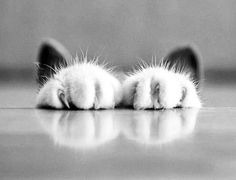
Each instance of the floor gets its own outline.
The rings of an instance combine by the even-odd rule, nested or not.
[[[236,101],[235,86],[225,87],[214,86],[206,87],[202,93],[205,107],[201,109],[180,109],[160,111],[138,111],[121,109],[117,110],[87,111],[67,111],[39,110],[34,108],[35,88],[20,84],[2,86],[0,93],[0,179],[7,180],[14,179],[41,179],[45,180],[62,179],[184,179],[236,179]]]

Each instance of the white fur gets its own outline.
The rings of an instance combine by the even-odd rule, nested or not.
[[[106,109],[113,108],[121,102],[125,105],[133,106],[136,109],[145,109],[149,108],[153,109],[166,108],[173,108],[178,106],[183,107],[201,107],[201,103],[195,86],[193,82],[186,73],[176,72],[167,69],[163,66],[154,66],[142,68],[126,78],[122,85],[117,78],[113,75],[111,71],[100,65],[95,62],[90,63],[86,61],[82,61],[82,62],[75,60],[72,64],[67,67],[56,70],[56,74],[46,82],[39,92],[37,98],[37,106],[47,106],[59,109],[65,108],[58,96],[58,90],[62,90],[66,96],[66,101],[70,102],[78,108],[83,109]]]
[[[195,86],[187,74],[181,73],[177,73],[173,71],[165,69],[166,68],[157,66],[155,67],[147,67],[135,72],[127,77],[123,84],[123,103],[126,105],[130,105],[137,109],[143,109],[152,108],[156,109],[161,108],[173,108],[178,106],[185,107],[197,107],[197,108],[201,107],[201,103]],[[187,93],[183,96],[184,91]],[[184,99],[181,101],[182,97]]]
[[[146,111],[144,112],[136,111],[126,114],[125,119],[123,116],[125,112],[119,111],[79,111],[81,112],[73,111],[36,111],[39,121],[43,127],[43,128],[52,138],[56,145],[68,147],[74,149],[93,149],[115,140],[120,137],[135,143],[148,146],[159,146],[185,137],[193,133],[197,119],[198,109],[194,108],[181,110],[175,109],[160,111]]]
[[[63,105],[58,96],[58,91],[59,89],[63,91],[68,102],[72,102],[77,108],[84,109],[88,109],[93,108],[97,109],[104,108],[114,108],[118,104],[119,104],[122,98],[121,85],[118,79],[107,69],[95,63],[83,62],[77,62],[65,68],[58,69],[56,75],[49,80],[48,80],[40,90],[37,97],[37,106],[48,106],[59,109],[63,108]]]

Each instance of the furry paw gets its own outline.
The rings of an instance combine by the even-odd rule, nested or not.
[[[49,40],[42,45],[39,57],[38,80],[41,85],[37,98],[37,106],[45,108],[46,107],[60,109],[103,109],[114,108],[118,104],[119,104],[122,98],[121,85],[119,81],[110,70],[101,65],[98,65],[96,60],[87,61],[87,55],[83,55],[80,59],[77,57],[71,60],[68,51],[60,44],[54,40]]]
[[[61,70],[42,87],[38,94],[37,103],[39,107],[45,107],[47,106],[60,109],[65,108],[69,109],[73,108],[84,109],[102,109],[113,108],[120,102],[121,98],[121,86],[119,81],[111,74],[104,69],[99,66],[93,64],[83,63],[81,64],[77,64],[67,68]]]
[[[156,65],[146,66],[148,65],[141,66],[141,68],[127,77],[123,84],[123,89],[124,93],[123,97],[123,103],[126,105],[132,106],[136,109],[149,109],[147,108],[155,109],[164,108],[187,107],[201,107],[201,103],[198,95],[198,91],[202,75],[202,70],[200,61],[200,57],[196,49],[190,46],[186,46],[174,50],[161,61],[160,65]]]
[[[136,109],[157,109],[164,108],[187,107],[201,107],[201,103],[199,98],[197,92],[196,88],[194,84],[186,74],[184,74],[173,72],[162,67],[150,67],[139,71],[130,76],[124,81],[123,86],[123,92],[124,90],[123,99],[123,103],[126,105],[132,106]]]

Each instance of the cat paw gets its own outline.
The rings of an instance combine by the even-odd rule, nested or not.
[[[69,109],[104,109],[113,108],[120,103],[122,97],[121,88],[121,84],[112,71],[97,63],[98,57],[90,60],[87,55],[82,52],[82,56],[80,57],[73,58],[67,49],[59,42],[54,39],[48,39],[43,42],[39,50],[38,60],[37,79],[40,86],[36,101],[37,107],[44,108]]]
[[[186,74],[176,73],[161,67],[150,67],[139,71],[128,77],[126,79],[123,84],[123,103],[128,106],[133,106],[134,109],[160,109],[164,108],[165,109],[179,107],[201,107],[201,103],[195,86],[191,80]]]
[[[44,85],[39,91],[37,99],[37,103],[39,107],[50,107],[58,109],[105,109],[114,108],[121,100],[121,85],[119,81],[107,70],[101,66],[90,63],[82,63],[80,64],[76,64],[72,66],[62,69],[57,73],[47,82]]]

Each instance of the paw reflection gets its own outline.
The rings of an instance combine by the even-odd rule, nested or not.
[[[151,145],[157,145],[167,143],[185,137],[193,132],[195,126],[198,109],[172,109],[174,110],[156,111],[80,111],[37,111],[39,119],[43,127],[53,139],[56,145],[66,146],[75,149],[94,148],[116,139],[120,134],[127,139],[140,144]]]
[[[189,134],[193,132],[196,123],[196,119],[198,111],[197,109],[187,109],[183,110],[173,109],[174,110],[156,111],[152,111],[144,113],[141,112],[136,114],[131,120],[130,124],[124,128],[124,133],[128,139],[132,140],[138,143],[149,145],[155,145],[167,143],[180,138],[184,137]]]
[[[51,113],[53,112],[47,112],[47,114],[41,113],[39,114],[42,124],[48,132],[52,137],[54,141],[57,145],[65,146],[77,149],[84,148],[90,148],[98,146],[108,142],[117,137],[119,133],[118,129],[114,123],[112,115],[109,111],[105,112],[96,112],[86,111],[82,112],[70,111],[58,111]]]

